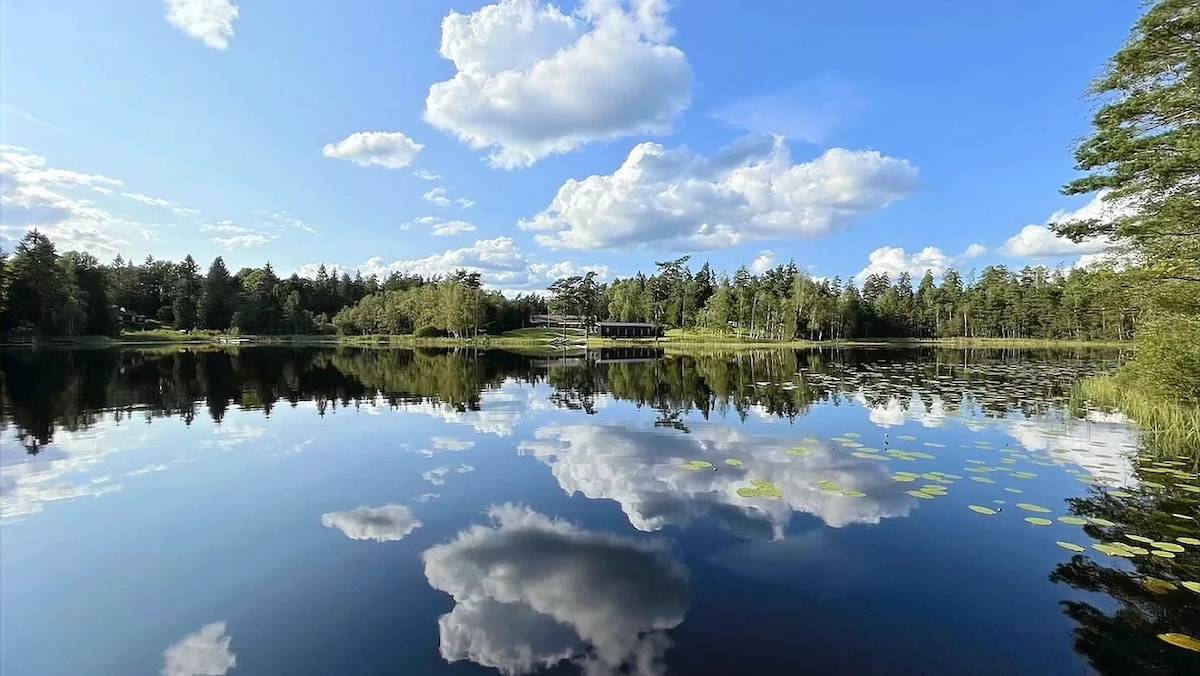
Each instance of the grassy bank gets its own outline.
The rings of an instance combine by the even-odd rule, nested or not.
[[[1121,374],[1092,377],[1081,381],[1076,385],[1075,396],[1076,403],[1087,402],[1103,410],[1116,410],[1126,415],[1142,432],[1151,448],[1169,455],[1200,457],[1200,407],[1176,400],[1165,399],[1149,395],[1142,390],[1132,385]]]

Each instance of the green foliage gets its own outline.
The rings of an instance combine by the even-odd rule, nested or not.
[[[1150,400],[1200,406],[1200,55],[1200,4],[1193,0],[1158,0],[1150,2],[1125,43],[1115,54],[1088,91],[1101,102],[1093,118],[1093,132],[1075,148],[1076,168],[1087,173],[1064,187],[1065,194],[1100,192],[1112,208],[1105,218],[1059,224],[1055,230],[1075,240],[1103,235],[1121,243],[1143,265],[1125,281],[1134,285],[1146,311],[1138,335],[1139,350],[1122,375],[1122,382]]]
[[[686,267],[647,278],[643,276],[615,280],[603,290],[609,301],[607,318],[622,321],[655,321],[658,316],[666,317],[668,326],[686,326],[753,340],[802,340],[908,338],[996,338],[1019,339],[1121,340],[1130,339],[1140,310],[1138,297],[1130,291],[1125,274],[1107,268],[1062,270],[1030,266],[1014,272],[1003,266],[985,268],[977,281],[965,289],[959,272],[947,269],[939,286],[929,271],[914,292],[911,276],[902,273],[894,283],[884,273],[867,276],[861,293],[853,283],[843,286],[839,278],[814,280],[789,263],[755,276],[741,267],[733,277],[717,280],[702,306],[685,307],[682,301],[694,279]]]
[[[18,244],[11,259],[5,266],[5,275],[7,279],[9,324],[14,328],[27,328],[42,336],[78,335],[84,327],[86,320],[80,289],[73,283],[74,274],[62,265],[53,243],[43,234],[35,230],[25,235]]]
[[[402,286],[383,286],[381,291],[365,296],[357,303],[339,311],[332,317],[332,325],[341,335],[408,335],[424,327],[432,327],[439,336],[449,335],[458,338],[473,337],[482,333],[497,334],[524,326],[531,315],[545,313],[547,308],[544,300],[532,295],[521,295],[509,300],[498,292],[482,290],[478,275],[459,273],[442,280],[427,280],[416,283],[410,280]]]
[[[414,337],[419,338],[434,338],[443,336],[444,332],[434,326],[426,325],[417,328],[413,333]]]
[[[655,273],[601,283],[594,272],[554,281],[549,301],[533,294],[510,297],[483,288],[479,273],[461,269],[442,279],[394,273],[384,280],[331,274],[322,266],[312,278],[279,278],[269,263],[260,268],[243,268],[234,276],[219,256],[204,275],[190,256],[179,264],[148,258],[139,266],[118,258],[106,267],[84,254],[67,253],[60,261],[49,239],[32,232],[13,258],[3,264],[3,284],[40,291],[8,295],[9,307],[2,320],[6,328],[25,326],[49,337],[115,332],[114,307],[136,313],[183,332],[236,332],[253,335],[301,335],[338,333],[347,336],[411,335],[423,326],[455,339],[500,334],[529,326],[531,317],[548,311],[581,316],[589,329],[602,320],[651,321],[724,340],[774,341],[903,338],[968,338],[1122,340],[1130,338],[1142,309],[1129,280],[1141,272],[1118,273],[1108,269],[987,268],[968,286],[956,270],[946,270],[939,285],[931,273],[924,275],[915,291],[910,276],[871,275],[864,282],[865,294],[838,279],[813,279],[791,263],[753,275],[743,266],[731,278],[714,274],[706,263],[694,274],[684,258],[658,263]]]
[[[236,280],[232,279],[222,258],[218,256],[212,263],[204,280],[197,308],[199,328],[221,331],[229,329],[232,325],[237,299],[235,290],[237,286]]]
[[[199,316],[199,306],[202,288],[202,279],[199,272],[199,266],[189,254],[179,266],[172,305],[174,325],[183,330],[191,330],[197,327]]]

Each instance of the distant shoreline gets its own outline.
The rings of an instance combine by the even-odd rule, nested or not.
[[[776,341],[712,334],[681,334],[673,332],[660,339],[613,339],[591,338],[563,346],[554,344],[544,335],[504,335],[462,339],[441,337],[419,338],[409,335],[348,336],[344,335],[278,335],[186,334],[162,331],[149,332],[127,332],[118,337],[86,336],[63,339],[0,341],[0,348],[65,347],[86,348],[196,346],[221,347],[284,345],[292,346],[417,347],[471,347],[497,349],[512,348],[538,348],[555,351],[565,348],[598,347],[661,347],[676,351],[686,351],[690,348],[727,350],[760,349],[869,348],[935,347],[969,349],[1133,348],[1133,341],[1099,341],[991,338],[947,338],[937,339],[893,338],[813,341],[801,340]]]

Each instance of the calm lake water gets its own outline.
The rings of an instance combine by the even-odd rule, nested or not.
[[[655,350],[611,350],[549,358],[500,352],[261,348],[234,350],[0,352],[4,391],[0,450],[0,672],[7,676],[186,674],[250,676],[580,673],[595,674],[1200,674],[1200,654],[1167,642],[1159,634],[1200,635],[1200,492],[1194,461],[1155,459],[1121,417],[1069,405],[1069,385],[1075,377],[1116,368],[1113,352],[766,351],[709,357],[664,356]]]

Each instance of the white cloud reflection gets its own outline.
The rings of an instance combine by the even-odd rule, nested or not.
[[[349,539],[383,542],[399,541],[422,525],[407,506],[389,503],[378,507],[361,506],[355,509],[323,514],[321,519],[324,526],[340,529]]]
[[[883,518],[907,516],[915,503],[902,484],[892,481],[884,463],[829,452],[827,444],[797,456],[786,452],[800,443],[799,438],[750,434],[742,429],[715,423],[692,425],[690,433],[605,425],[551,425],[536,430],[535,440],[523,443],[518,448],[547,464],[565,492],[618,501],[634,528],[652,532],[668,525],[683,526],[703,516],[714,519],[730,531],[749,537],[782,538],[794,511],[813,514],[832,527],[879,523]],[[741,498],[736,490],[750,486],[750,479],[767,479],[783,492],[782,499]],[[828,479],[843,487],[864,492],[866,497],[853,498],[819,488],[818,482]],[[719,471],[687,471],[678,466],[692,459],[710,461]],[[739,467],[725,465],[727,457],[742,461]]]
[[[994,427],[1016,442],[1027,451],[1047,454],[1049,459],[1059,464],[1077,465],[1099,483],[1112,486],[1137,486],[1139,482],[1134,470],[1132,455],[1138,450],[1139,436],[1130,421],[1122,415],[1089,412],[1082,420],[1057,409],[1045,415],[1027,416],[1015,412],[1005,417],[985,416],[977,403],[969,397],[956,401],[948,400],[937,394],[926,395],[924,399],[915,393],[906,401],[895,395],[872,404],[860,391],[854,399],[866,408],[870,421],[879,427],[892,428],[915,422],[927,428],[942,427],[952,419],[973,430],[979,431]]]
[[[429,585],[454,597],[456,606],[439,620],[441,655],[448,661],[469,660],[508,675],[529,673],[571,658],[588,674],[660,675],[669,641],[664,632],[681,623],[690,605],[691,595],[685,570],[671,557],[661,542],[640,542],[586,530],[520,506],[506,505],[489,508],[490,526],[475,525],[459,533],[452,541],[430,548],[423,555]]]
[[[162,676],[223,676],[236,666],[236,656],[231,650],[231,637],[226,635],[226,622],[213,622],[168,647],[164,653],[164,665],[161,671]]]

